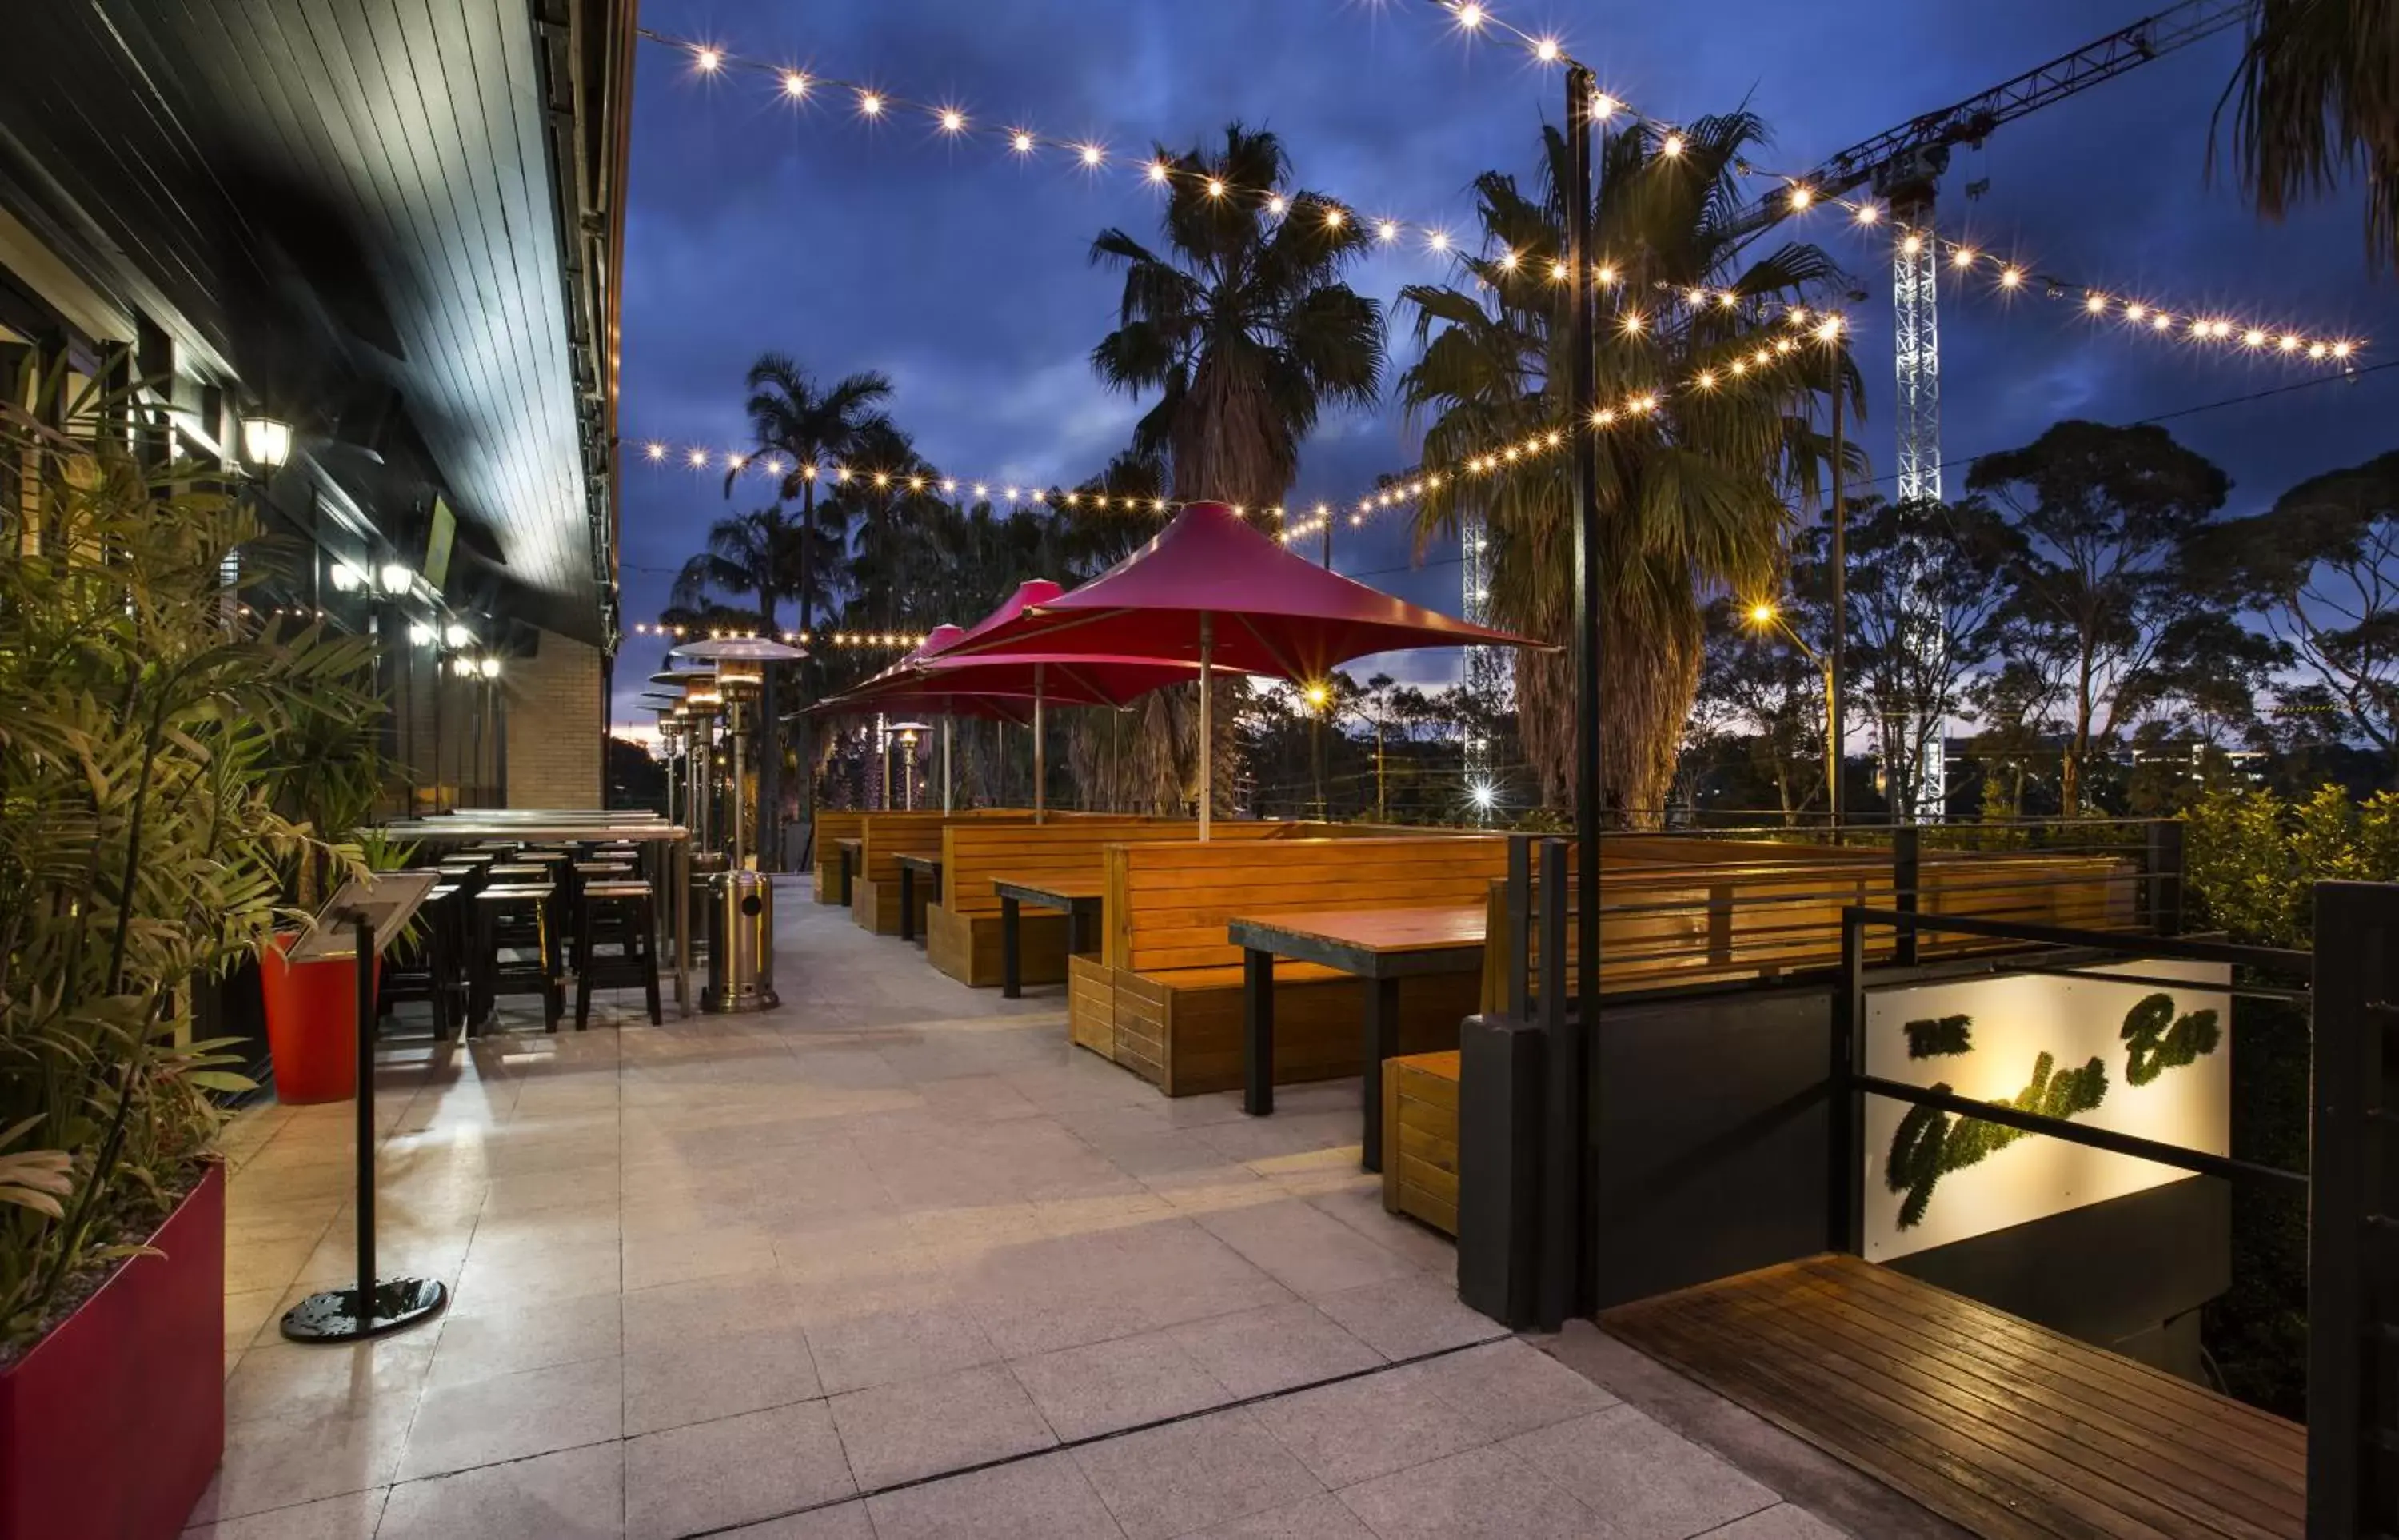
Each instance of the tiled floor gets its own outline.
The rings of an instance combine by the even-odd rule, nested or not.
[[[794,884],[779,890],[779,1011],[647,1024],[618,1010],[583,1034],[518,1031],[457,1049],[396,1043],[379,1072],[382,1270],[436,1275],[454,1286],[454,1304],[436,1324],[354,1349],[282,1343],[276,1319],[292,1300],[350,1278],[350,1107],[260,1110],[230,1130],[225,1462],[192,1532],[228,1540],[687,1534],[721,1531],[778,1537],[1566,1535],[1796,1540],[1835,1533],[1730,1466],[1453,1300],[1449,1243],[1382,1210],[1374,1181],[1358,1173],[1355,1083],[1286,1088],[1274,1120],[1247,1120],[1232,1096],[1172,1101],[1065,1041],[1059,991],[1010,1004],[944,979],[897,939],[869,938]]]

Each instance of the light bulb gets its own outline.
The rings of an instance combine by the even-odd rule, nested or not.
[[[1533,48],[1537,58],[1543,62],[1555,62],[1562,55],[1562,47],[1555,38],[1545,37],[1536,41]]]
[[[478,668],[481,677],[487,680],[496,679],[501,671],[501,661],[495,656],[487,655],[481,659]]]
[[[1087,143],[1081,147],[1079,154],[1082,164],[1088,167],[1096,168],[1103,164],[1105,157],[1105,148],[1097,143]]]
[[[2262,331],[2252,329],[2244,331],[2243,338],[2244,345],[2253,348],[2262,345],[2266,340],[2266,335]]]
[[[1328,228],[1337,229],[1343,226],[1346,222],[1346,212],[1335,206],[1327,209],[1324,216],[1324,223]]]
[[[878,116],[884,109],[884,99],[878,92],[863,91],[859,94],[858,106],[861,113],[869,117]]]
[[[1814,199],[1813,190],[1804,185],[1797,185],[1792,189],[1789,201],[1791,209],[1795,211],[1803,211],[1810,207]]]
[[[940,115],[940,124],[945,131],[955,134],[962,131],[967,127],[963,114],[955,109],[943,109]]]
[[[1205,182],[1205,190],[1208,196],[1213,199],[1220,199],[1226,196],[1227,185],[1221,180],[1211,176]]]
[[[2020,285],[2023,276],[2020,270],[2013,265],[2009,265],[2002,268],[1999,278],[2002,287],[2012,289]]]
[[[783,89],[786,95],[795,100],[805,98],[809,88],[810,83],[807,76],[801,71],[786,71],[782,77]]]
[[[2108,303],[2107,297],[2101,293],[2094,292],[2088,295],[2085,300],[2085,307],[2088,312],[2094,314],[2101,314],[2105,312]]]
[[[714,47],[703,47],[695,51],[694,61],[698,68],[704,73],[712,73],[722,66],[723,53]]]
[[[1018,154],[1028,154],[1035,148],[1036,142],[1035,137],[1029,132],[1018,130],[1011,133],[1011,148]]]
[[[1287,212],[1288,201],[1281,195],[1272,195],[1267,204],[1267,210],[1271,215],[1279,217]]]
[[[1679,133],[1670,132],[1660,142],[1659,152],[1663,157],[1672,158],[1679,156],[1686,147],[1686,142]],[[1797,195],[1795,193],[1795,204],[1798,207],[1805,207],[1804,203],[1797,203]]]
[[[1878,221],[1879,213],[1878,207],[1870,202],[1861,202],[1854,210],[1854,218],[1860,224],[1873,224]]]
[[[644,453],[647,459],[654,463],[662,462],[666,456],[666,448],[662,443],[651,442],[645,446]]]
[[[469,644],[473,639],[471,630],[465,625],[454,622],[448,625],[443,631],[443,640],[446,645],[455,649]]]
[[[406,592],[412,587],[414,574],[410,568],[403,564],[395,562],[386,564],[380,569],[379,577],[382,589],[386,595],[397,595]]]
[[[411,622],[407,633],[410,643],[418,646],[424,646],[431,643],[436,636],[435,629],[428,622]]]
[[[1960,247],[1956,251],[1953,258],[1954,264],[1960,269],[1972,268],[1975,260],[1975,254],[1970,248]]]
[[[1396,240],[1399,234],[1399,227],[1396,222],[1387,220],[1379,223],[1377,226],[1377,237],[1387,243]]]
[[[1904,253],[1912,256],[1921,253],[1923,243],[1921,237],[1914,233],[1910,233],[1903,239],[1902,248]]]
[[[1590,115],[1594,120],[1605,121],[1618,110],[1621,103],[1607,94],[1602,93],[1592,97],[1589,108]]]
[[[1457,7],[1456,15],[1459,25],[1470,32],[1480,27],[1487,17],[1480,5],[1470,3]]]
[[[1159,159],[1150,163],[1147,169],[1147,178],[1153,184],[1161,184],[1167,182],[1171,169],[1166,161]]]

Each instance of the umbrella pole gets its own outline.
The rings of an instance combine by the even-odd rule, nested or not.
[[[946,715],[942,718],[942,810],[946,816],[954,811],[953,736],[954,718]]]
[[[1036,663],[1034,670],[1035,686],[1033,735],[1034,807],[1037,824],[1046,820],[1046,789],[1045,732],[1043,693],[1045,665]]]
[[[1200,804],[1198,813],[1198,837],[1203,844],[1211,839],[1213,788],[1213,701],[1212,680],[1213,631],[1213,615],[1203,611],[1200,617],[1200,669],[1199,750],[1201,770]]]

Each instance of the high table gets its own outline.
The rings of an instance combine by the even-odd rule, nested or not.
[[[1069,923],[1068,952],[1078,955],[1091,950],[1105,889],[1099,878],[996,879],[993,885],[1001,903],[1004,998],[1021,997],[1021,905],[1066,912]]]
[[[928,897],[930,901],[938,902],[942,897],[942,859],[937,856],[904,854],[895,858],[900,872],[900,937],[904,942],[916,940],[915,915],[916,879],[921,875],[928,881]]]
[[[615,843],[670,844],[675,964],[675,995],[680,1016],[692,1015],[690,905],[690,831],[649,816],[632,815],[618,820],[592,812],[520,810],[510,817],[495,809],[492,815],[462,813],[393,821],[379,827],[378,832],[394,841],[434,843],[499,840],[588,840],[603,836]]]
[[[1244,950],[1244,1111],[1256,1116],[1272,1114],[1274,1083],[1273,964],[1278,956],[1316,964],[1364,979],[1367,985],[1362,1051],[1364,1169],[1381,1169],[1382,1063],[1399,1052],[1399,984],[1403,978],[1479,971],[1483,963],[1487,916],[1483,905],[1291,912],[1231,919],[1227,938]]]

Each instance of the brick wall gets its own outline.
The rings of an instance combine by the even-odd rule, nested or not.
[[[535,656],[509,659],[500,683],[506,694],[506,806],[541,808],[596,808],[602,804],[603,655],[596,648],[544,632]]]

